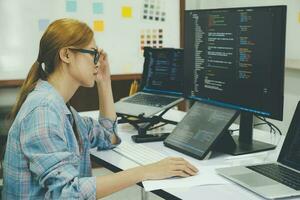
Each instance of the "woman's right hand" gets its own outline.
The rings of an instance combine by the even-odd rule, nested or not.
[[[144,175],[145,175],[144,179],[147,180],[159,179],[163,179],[176,176],[182,177],[186,177],[196,175],[198,171],[198,169],[187,161],[182,158],[174,157],[170,157],[162,160],[158,162],[144,166]]]

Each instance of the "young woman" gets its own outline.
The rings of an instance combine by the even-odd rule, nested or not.
[[[61,19],[51,23],[41,38],[37,61],[33,65],[21,89],[20,95],[12,111],[12,116],[14,120],[9,133],[4,161],[4,184],[2,194],[3,199],[94,199],[102,197],[144,180],[153,179],[161,179],[176,176],[186,177],[197,174],[197,169],[182,158],[168,158],[156,163],[131,169],[103,177],[92,177],[89,149],[95,147],[99,149],[111,149],[121,142],[116,132],[116,118],[111,87],[110,70],[107,55],[103,50],[97,48],[92,31],[85,23],[71,19]],[[68,103],[71,98],[79,87],[93,87],[96,81],[99,97],[99,121],[81,117]]]

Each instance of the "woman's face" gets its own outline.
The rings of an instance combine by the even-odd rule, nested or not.
[[[94,62],[94,54],[88,53],[83,53],[79,51],[77,51],[71,50],[74,56],[70,67],[70,73],[73,78],[78,82],[80,86],[87,87],[93,87],[95,82],[95,80],[98,70],[99,64],[99,60],[96,65]],[[87,46],[82,48],[83,49],[93,51],[96,49],[98,50],[94,38]]]

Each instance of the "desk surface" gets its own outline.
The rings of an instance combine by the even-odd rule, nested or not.
[[[263,199],[263,198],[248,190],[232,182],[225,185],[215,185],[197,186],[189,188],[181,188],[158,190],[152,192],[164,198],[171,199],[169,198],[188,199],[203,199],[218,200],[223,199],[238,200],[242,199],[244,200]],[[280,151],[280,148],[276,148],[275,150],[240,156],[233,156],[222,154],[212,154],[211,158],[207,160],[198,160],[164,146],[162,142],[153,142],[149,143],[142,143],[145,145],[169,156],[179,156],[199,165],[215,167],[222,165],[232,166],[258,163],[276,161]],[[92,159],[100,163],[105,167],[115,172],[128,169],[139,165],[132,161],[111,150],[105,151],[98,151],[95,149],[91,150]],[[254,136],[255,139],[275,144],[281,147],[284,137],[275,136],[270,134],[270,133],[254,129]],[[129,124],[123,124],[118,127],[119,129],[118,133],[122,140],[131,143],[133,143],[130,136],[138,133]],[[165,118],[178,121],[184,117],[185,113],[179,111],[171,110],[165,114]],[[80,114],[83,116],[90,116],[94,118],[98,118],[98,112],[95,112],[85,112]],[[164,130],[159,130],[165,132],[175,127],[169,124]],[[238,126],[233,124],[231,128],[234,129]],[[292,200],[297,198],[288,198]]]

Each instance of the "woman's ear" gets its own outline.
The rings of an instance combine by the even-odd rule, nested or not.
[[[69,49],[65,47],[65,48],[60,49],[59,52],[59,56],[62,62],[67,63],[69,64],[70,62],[70,53]]]

